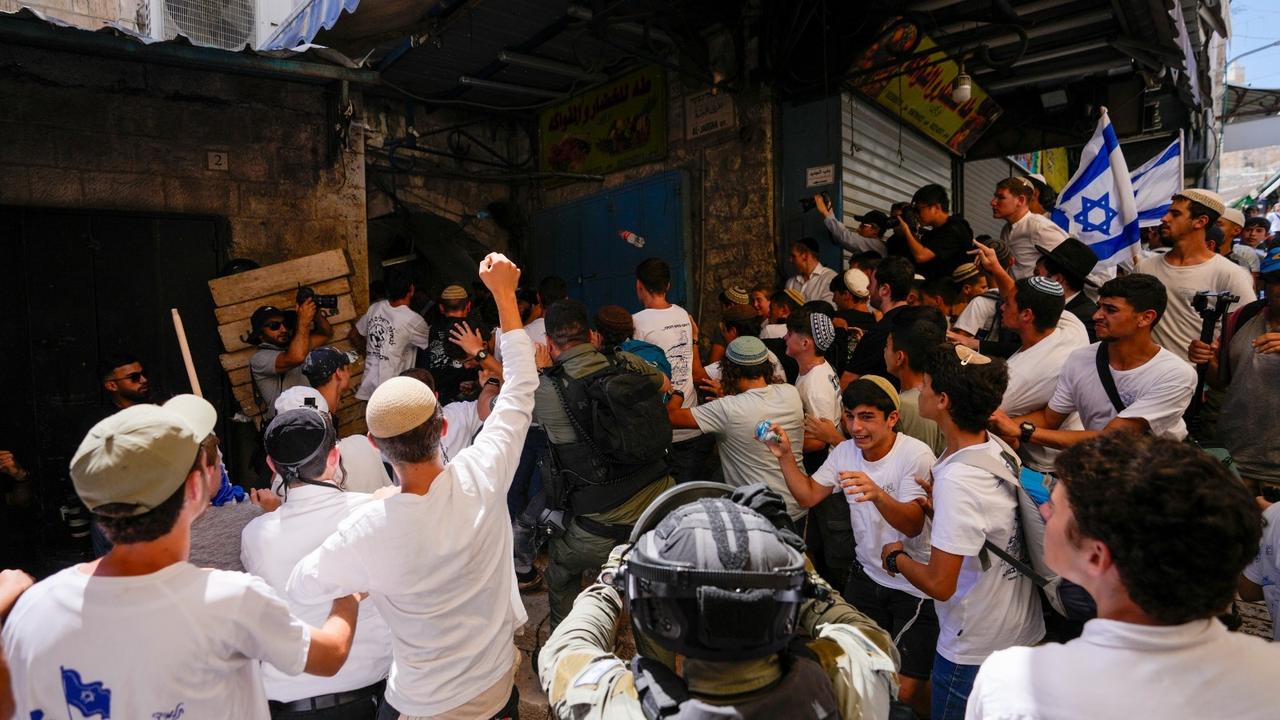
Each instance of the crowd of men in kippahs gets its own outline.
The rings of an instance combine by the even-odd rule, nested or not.
[[[347,337],[365,358],[361,384],[352,388],[351,355],[329,345],[333,330],[309,298],[291,313],[264,306],[251,318],[252,374],[262,417],[260,481],[230,478],[221,459],[214,406],[191,394],[152,404],[141,360],[113,357],[100,375],[110,403],[76,450],[69,469],[77,494],[93,516],[97,557],[34,583],[21,571],[0,572],[4,670],[0,717],[511,718],[521,715],[519,632],[534,631],[521,596],[547,586],[549,634],[531,659],[555,718],[881,718],[1272,717],[1267,686],[1280,650],[1236,629],[1234,602],[1259,599],[1280,614],[1277,512],[1264,496],[1280,479],[1280,451],[1265,439],[1280,410],[1272,388],[1280,378],[1280,247],[1233,242],[1251,225],[1209,191],[1189,187],[1174,196],[1154,242],[1128,266],[1108,266],[1046,218],[1053,195],[1040,178],[1010,178],[995,186],[991,209],[1006,224],[1000,238],[976,237],[939,186],[926,186],[891,212],[869,211],[850,232],[821,197],[814,201],[845,260],[840,271],[822,266],[820,242],[806,237],[788,246],[792,275],[781,285],[726,278],[714,327],[699,325],[671,294],[673,267],[656,257],[635,267],[637,310],[584,306],[555,276],[522,288],[520,268],[500,253],[480,261],[477,279],[444,286],[423,315],[414,281],[394,273]],[[1206,334],[1197,292],[1232,293],[1240,303]],[[365,402],[366,434],[344,434],[335,411],[347,391]],[[635,654],[618,655],[621,619],[628,618]],[[3,452],[0,470],[22,472],[12,454]]]

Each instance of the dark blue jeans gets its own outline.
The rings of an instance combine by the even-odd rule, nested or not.
[[[964,720],[967,700],[973,686],[980,665],[961,665],[953,663],[939,654],[935,654],[932,675],[931,715],[933,720]]]
[[[547,445],[547,435],[540,426],[531,426],[526,436],[520,459],[507,495],[507,501],[510,517],[514,522],[524,512],[530,500],[541,492],[542,481],[538,462]]]

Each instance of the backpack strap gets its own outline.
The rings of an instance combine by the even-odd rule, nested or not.
[[[1118,392],[1109,364],[1108,343],[1099,341],[1095,357],[1095,361],[1098,377],[1117,413],[1122,412],[1126,407]]]
[[[1263,310],[1266,303],[1266,299],[1261,299],[1252,303],[1246,304],[1230,314],[1224,324],[1224,328],[1220,338],[1218,354],[1219,373],[1224,381],[1230,381],[1231,371],[1229,360],[1229,344],[1240,327],[1248,322]]]
[[[970,448],[962,449],[956,453],[954,460],[989,473],[999,481],[1011,486],[1014,491],[1016,502],[1020,488],[1019,474],[1021,467],[1021,461],[1011,447],[1000,438],[988,432],[988,437],[1000,447],[999,460],[988,453]],[[994,544],[988,538],[978,556],[980,563],[984,571],[989,570],[991,563],[988,552],[993,553],[1030,579],[1039,587],[1046,587],[1050,582],[1038,573],[1033,567]],[[1018,511],[1015,507],[1015,519]],[[1021,519],[1015,520],[1021,525]]]

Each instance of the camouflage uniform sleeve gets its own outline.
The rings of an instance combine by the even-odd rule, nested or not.
[[[576,599],[572,610],[550,636],[538,657],[538,673],[541,684],[548,697],[554,717],[577,720],[600,718],[640,719],[644,717],[638,701],[633,677],[626,663],[612,653],[622,602],[614,588],[597,583],[583,591]]]

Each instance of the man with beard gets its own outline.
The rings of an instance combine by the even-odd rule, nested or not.
[[[99,420],[131,405],[151,402],[150,387],[146,371],[140,359],[133,355],[125,353],[116,353],[106,357],[99,363],[99,375],[103,389],[107,395],[108,402],[103,405],[103,412],[95,419]]]
[[[275,415],[275,401],[283,391],[291,387],[307,384],[301,366],[311,348],[324,344],[331,338],[333,331],[327,319],[319,312],[313,298],[307,298],[297,306],[296,319],[293,323],[285,312],[273,306],[261,306],[251,316],[251,331],[244,340],[259,347],[250,360],[252,379],[262,402],[264,420],[269,422]]]

